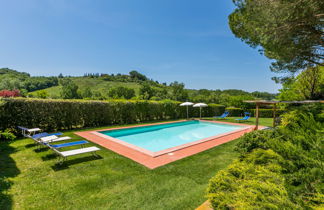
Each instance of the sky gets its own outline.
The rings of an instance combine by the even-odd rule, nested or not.
[[[132,70],[136,70],[160,82],[168,82],[177,81],[185,83],[185,88],[203,89],[242,89],[248,91],[266,91],[274,93],[280,88],[270,77],[277,76],[268,69],[271,61],[233,35],[228,24],[228,15],[235,9],[231,0],[205,0],[201,1],[185,0],[9,0],[0,0],[0,67],[6,67],[21,71],[27,72],[34,76],[53,76],[63,73],[63,75],[81,76],[85,73],[120,73],[125,74]]]

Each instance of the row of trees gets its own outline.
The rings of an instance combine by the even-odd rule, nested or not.
[[[85,72],[84,77],[97,78],[101,78],[106,81],[110,81],[125,82],[137,82],[152,81],[154,81],[149,79],[144,75],[135,70],[131,70],[128,75],[126,74],[119,74],[121,73],[116,74],[112,74],[96,73],[86,73]],[[63,79],[63,75],[61,75],[62,77]]]
[[[61,98],[68,99],[75,99],[79,98],[88,99],[132,99],[155,100],[160,100],[169,99],[179,101],[184,101],[189,100],[195,102],[204,102],[209,103],[222,104],[228,107],[252,108],[249,104],[242,102],[245,100],[252,100],[256,98],[252,94],[239,90],[227,90],[223,91],[217,90],[215,91],[202,89],[197,91],[193,90],[189,91],[185,89],[183,83],[175,82],[171,83],[169,87],[165,87],[163,88],[154,86],[147,82],[142,83],[142,85],[139,90],[139,94],[136,96],[135,90],[131,88],[120,86],[110,88],[105,92],[92,91],[89,87],[87,87],[81,91],[77,85],[70,79],[63,79],[61,83],[62,87],[61,93]],[[262,95],[262,93],[258,93],[256,94]],[[40,94],[37,96],[41,97]],[[39,93],[42,93],[40,90]]]

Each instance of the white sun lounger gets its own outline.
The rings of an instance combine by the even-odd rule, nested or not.
[[[61,141],[69,140],[72,138],[67,136],[61,137],[60,137],[54,135],[50,135],[52,136],[48,136],[40,138],[40,143],[49,143]]]
[[[31,128],[31,129],[20,126],[16,126],[22,131],[22,135],[26,137],[30,137],[34,135],[35,134],[37,133],[35,132],[39,132],[42,130],[39,128]]]
[[[38,143],[38,149],[41,149],[43,145],[44,146],[48,146],[49,143],[59,142],[60,141],[64,141],[72,139],[72,138],[67,136],[61,137],[59,137],[55,135],[49,135],[51,136],[46,136],[38,139],[34,139],[34,141]]]
[[[93,147],[88,147],[84,148],[71,150],[65,151],[59,151],[54,148],[51,148],[59,155],[59,159],[58,161],[59,163],[63,163],[67,158],[67,157],[76,155],[81,154],[87,153],[91,153],[95,156],[97,156],[95,152],[101,149],[97,148],[99,147],[91,146]]]

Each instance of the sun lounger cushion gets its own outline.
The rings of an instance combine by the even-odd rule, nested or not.
[[[33,128],[31,129],[27,129],[28,132],[34,132],[41,131],[41,129],[39,128]]]
[[[71,150],[62,152],[57,152],[64,157],[65,157],[81,154],[85,153],[94,152],[100,150],[98,147],[92,146],[94,147],[88,147],[80,149]]]
[[[59,136],[64,134],[59,132],[57,133],[52,133],[50,134],[46,132],[44,132],[42,133],[36,134],[32,136],[31,137],[31,138],[36,139],[43,138],[41,137],[54,136]]]
[[[50,147],[57,148],[57,149],[60,148],[72,146],[75,146],[89,143],[89,142],[85,140],[81,140],[81,141],[70,142],[61,144],[53,145],[49,144]]]
[[[72,138],[67,136],[63,137],[59,137],[55,135],[50,135],[52,136],[48,136],[40,138],[41,142],[47,143],[51,142],[55,142],[69,140]]]

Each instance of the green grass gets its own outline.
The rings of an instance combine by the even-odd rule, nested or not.
[[[267,126],[268,127],[272,127],[273,125],[273,118],[259,118],[259,125]],[[235,119],[239,119],[243,117],[226,117],[226,119],[221,119],[209,118],[205,118],[203,119],[210,120],[214,120],[228,122],[238,123]],[[256,118],[252,117],[247,121],[242,122],[238,122],[244,124],[255,125],[256,121]]]
[[[209,179],[229,164],[237,157],[237,153],[232,150],[237,142],[233,141],[153,170],[147,168],[133,161],[106,149],[99,151],[100,158],[95,158],[86,154],[72,157],[62,166],[57,166],[55,157],[50,150],[37,151],[31,139],[22,139],[9,143],[0,142],[0,209],[194,209],[206,200],[205,195]],[[81,139],[72,132],[64,133],[76,139]]]

